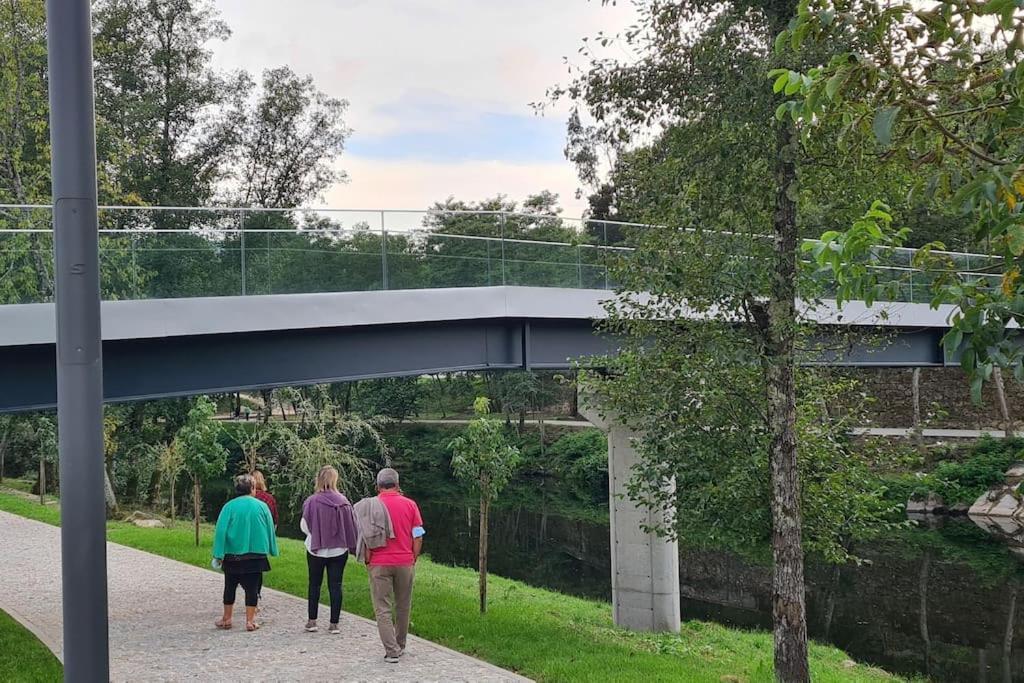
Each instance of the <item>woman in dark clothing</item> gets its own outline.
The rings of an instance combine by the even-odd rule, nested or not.
[[[224,630],[232,628],[233,609],[238,585],[242,586],[245,593],[246,617],[246,629],[253,632],[260,627],[255,620],[259,593],[262,586],[263,572],[271,570],[267,555],[278,555],[274,524],[268,507],[251,495],[253,482],[251,475],[241,475],[234,480],[237,497],[228,502],[221,510],[216,524],[212,563],[224,571],[223,617],[215,623],[217,627]]]
[[[278,512],[275,497],[268,492],[265,477],[261,471],[257,470],[252,472],[253,488],[253,496],[267,505],[271,513],[275,527],[278,525]]]
[[[311,633],[318,630],[317,622],[321,585],[326,570],[331,609],[329,632],[333,634],[341,633],[339,624],[342,601],[342,582],[349,551],[355,549],[357,539],[355,523],[350,502],[338,490],[338,473],[333,467],[324,466],[316,477],[316,492],[304,502],[300,528],[306,536],[307,562],[309,576],[308,593],[308,619],[305,630]]]

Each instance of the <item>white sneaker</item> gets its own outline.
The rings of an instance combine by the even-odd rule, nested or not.
[[[307,632],[318,632],[318,626],[316,620],[308,620],[304,630]]]
[[[384,658],[385,663],[394,664],[399,663],[399,656],[386,655]]]

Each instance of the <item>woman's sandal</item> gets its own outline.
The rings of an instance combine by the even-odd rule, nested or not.
[[[215,622],[216,627],[221,630],[230,630],[232,627],[232,621],[225,621],[222,619]]]
[[[253,622],[247,622],[246,626],[246,630],[250,632],[258,630],[260,627],[259,623]]]

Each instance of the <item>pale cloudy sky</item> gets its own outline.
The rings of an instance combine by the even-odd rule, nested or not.
[[[528,104],[543,99],[546,88],[566,80],[565,56],[580,64],[577,54],[582,38],[602,31],[613,33],[627,25],[633,16],[628,1],[608,8],[593,0],[215,0],[234,35],[215,52],[218,67],[244,68],[256,74],[269,67],[286,64],[301,74],[311,74],[321,90],[351,102],[346,124],[354,131],[339,165],[350,175],[350,183],[329,190],[324,203],[332,207],[422,209],[451,195],[472,201],[502,193],[519,200],[544,188],[559,193],[567,216],[581,215],[586,200],[574,198],[578,184],[574,168],[563,158],[565,107],[537,117]]]

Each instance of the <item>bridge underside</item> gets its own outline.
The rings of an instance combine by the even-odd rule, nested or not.
[[[606,339],[594,334],[590,321],[535,321],[481,320],[355,328],[319,329],[104,341],[104,400],[116,402],[282,386],[295,386],[395,376],[414,376],[444,372],[569,367],[568,359],[613,351]],[[35,345],[5,349],[0,364],[0,412],[54,407],[56,403],[55,350],[52,345]]]
[[[114,302],[104,303],[104,400],[115,402],[251,389],[459,371],[568,368],[578,360],[616,352],[615,339],[595,333],[593,321],[604,313],[600,303],[609,293],[599,291],[493,287],[458,289]],[[52,408],[56,403],[52,305],[0,306],[0,412]],[[939,327],[909,326],[880,329],[861,326],[861,335],[845,340],[825,326],[819,340],[823,349],[806,356],[805,363],[838,366],[932,366],[946,364],[938,341],[945,330]]]

